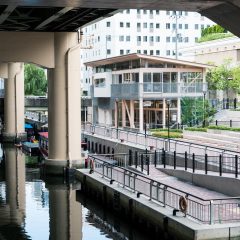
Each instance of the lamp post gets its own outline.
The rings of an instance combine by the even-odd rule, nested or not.
[[[205,127],[205,100],[206,94],[206,90],[204,90],[203,93],[203,125],[202,123],[203,127]]]
[[[168,148],[169,148],[170,134],[170,108],[171,100],[168,100],[166,101],[167,105],[168,117],[167,121],[168,119],[168,125],[167,123],[168,127]]]

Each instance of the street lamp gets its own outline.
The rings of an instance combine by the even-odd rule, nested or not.
[[[170,108],[171,100],[170,99],[166,101],[167,105],[168,117],[168,142],[170,138]]]
[[[203,127],[205,127],[205,100],[206,94],[206,90],[203,90]]]

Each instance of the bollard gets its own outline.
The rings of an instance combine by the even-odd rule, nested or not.
[[[232,120],[230,120],[230,127],[232,127]]]
[[[216,126],[218,126],[218,120],[216,120]]]
[[[155,149],[154,156],[154,165],[156,168],[157,162],[157,151]]]
[[[135,168],[137,168],[138,164],[138,154],[136,150],[135,152]]]
[[[132,151],[133,150],[129,149],[129,166],[133,165],[132,164]]]
[[[162,149],[162,160],[164,167],[165,169],[166,167],[166,160],[165,151],[166,150]]]
[[[141,154],[141,170],[143,173],[143,154]]]

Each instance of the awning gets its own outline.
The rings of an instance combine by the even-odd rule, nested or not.
[[[32,125],[30,124],[25,123],[25,129],[33,129]]]

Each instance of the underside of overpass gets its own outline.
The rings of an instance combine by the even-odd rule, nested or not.
[[[163,0],[136,0],[132,1],[124,0],[120,1],[110,0],[77,0],[73,1],[59,0],[40,0],[36,1],[24,0],[2,0],[0,3],[0,31],[42,31],[46,32],[73,31],[77,30],[78,28],[98,19],[102,17],[107,17],[112,15],[116,10],[123,9],[150,9],[169,10],[196,11],[209,18],[226,28],[233,33],[240,36],[240,30],[237,25],[240,21],[240,0],[171,0],[167,1]]]

